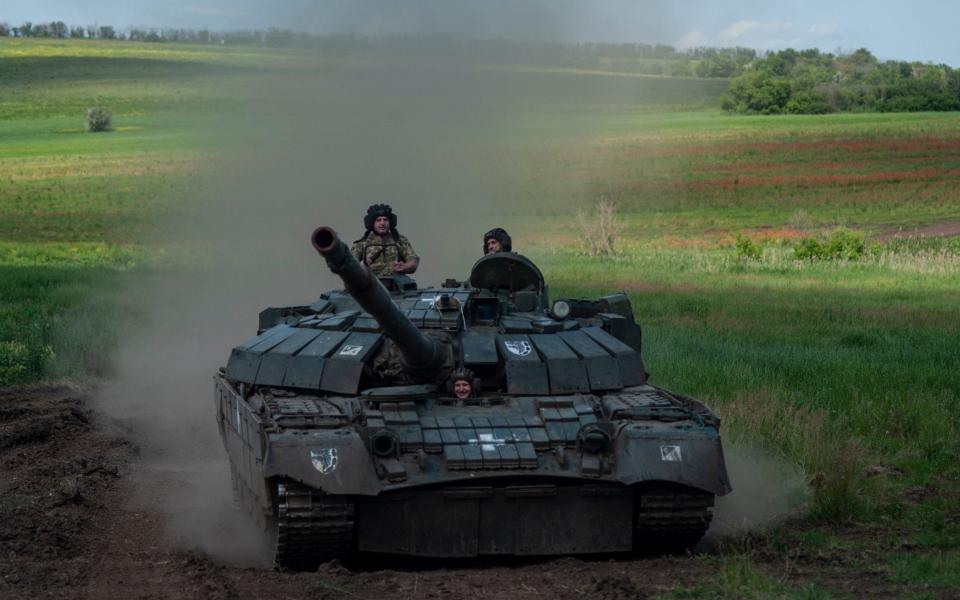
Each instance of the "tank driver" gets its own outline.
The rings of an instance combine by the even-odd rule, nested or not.
[[[471,371],[467,369],[458,369],[452,373],[450,378],[452,385],[452,390],[456,398],[460,400],[466,400],[474,396],[473,383],[473,375]]]
[[[419,265],[419,258],[407,238],[397,231],[397,216],[388,204],[375,204],[370,206],[364,219],[365,232],[363,236],[352,244],[352,253],[359,261],[368,266],[377,277],[393,277],[398,275],[414,273]]]

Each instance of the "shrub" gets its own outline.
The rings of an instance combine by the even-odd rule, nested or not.
[[[88,109],[86,115],[87,130],[90,132],[96,132],[109,131],[111,128],[111,113],[102,107],[97,106]]]
[[[859,259],[865,253],[865,245],[862,233],[845,228],[837,228],[831,234],[825,245],[825,251],[829,259],[854,260]]]
[[[762,248],[750,238],[738,232],[735,243],[737,259],[754,260],[760,260],[762,256]]]
[[[614,203],[606,198],[601,198],[597,203],[593,214],[588,214],[581,209],[577,214],[577,222],[581,231],[584,242],[586,253],[591,256],[609,256],[615,254],[616,242],[621,230],[621,226],[616,217],[616,211]]]
[[[864,255],[866,248],[862,233],[841,227],[833,230],[827,240],[819,240],[811,237],[803,238],[794,248],[795,258],[802,260],[856,260]]]
[[[795,257],[800,260],[817,259],[822,257],[822,248],[820,243],[816,238],[806,237],[801,239],[797,246],[794,247]]]

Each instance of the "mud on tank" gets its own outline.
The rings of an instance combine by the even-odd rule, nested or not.
[[[709,527],[715,496],[730,492],[719,432],[720,419],[700,401],[649,384],[641,355],[641,331],[625,293],[592,300],[561,300],[549,304],[543,276],[532,262],[517,253],[488,254],[475,264],[467,282],[448,280],[440,287],[420,289],[408,278],[379,280],[354,258],[332,229],[320,227],[311,240],[346,289],[326,292],[313,304],[264,309],[257,335],[233,349],[226,366],[215,377],[216,412],[238,496],[251,516],[276,537],[276,564],[292,568],[313,568],[320,562],[366,552],[432,557],[583,554],[682,549],[695,545]],[[472,372],[472,396],[460,401],[450,390],[450,373],[462,369]]]

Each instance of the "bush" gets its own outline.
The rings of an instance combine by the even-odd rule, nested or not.
[[[829,258],[845,260],[856,260],[863,256],[865,249],[864,239],[862,233],[845,228],[837,228],[832,233],[826,244],[826,252]]]
[[[750,238],[738,232],[735,243],[737,259],[754,260],[760,260],[762,256],[762,248]]]
[[[597,203],[593,214],[589,214],[581,209],[577,212],[576,219],[581,232],[586,254],[590,256],[610,256],[616,254],[616,243],[622,228],[616,216],[616,208],[613,202],[605,198],[601,198]]]
[[[815,259],[821,258],[822,252],[822,248],[820,242],[816,239],[811,237],[807,237],[801,239],[797,246],[794,247],[794,253],[796,258],[800,260]]]
[[[819,240],[815,238],[803,238],[794,249],[796,258],[802,260],[812,259],[827,260],[856,260],[864,255],[866,248],[862,233],[841,227],[832,231],[829,238],[825,240]]]
[[[111,113],[102,107],[97,106],[88,109],[86,115],[87,128],[88,132],[96,132],[109,131],[111,128]]]

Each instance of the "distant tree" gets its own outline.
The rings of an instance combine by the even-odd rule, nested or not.
[[[702,59],[697,65],[696,72],[699,77],[732,77],[738,73],[739,67],[732,57],[725,53],[715,53]]]
[[[762,114],[779,114],[785,111],[791,92],[790,82],[785,78],[764,70],[754,70],[746,73],[734,79],[728,91],[722,99],[723,109],[734,112]]]
[[[267,30],[265,35],[264,42],[267,46],[274,47],[285,47],[291,45],[293,38],[293,32],[289,30],[272,27]]]
[[[49,23],[48,27],[51,37],[62,38],[66,38],[69,31],[67,25],[62,21],[55,21]]]
[[[796,114],[823,114],[835,112],[835,108],[828,100],[827,94],[811,89],[793,91],[783,108],[784,112]]]
[[[102,132],[111,130],[111,113],[102,107],[96,106],[88,109],[86,114],[87,132]]]
[[[80,39],[85,38],[86,33],[84,27],[80,26],[75,26],[70,28],[70,37],[76,39]]]
[[[103,39],[116,39],[116,32],[112,26],[106,25],[108,26],[100,26],[98,32],[98,38]]]
[[[33,26],[31,22],[25,21],[19,28],[21,37],[32,37],[33,33]]]
[[[656,44],[652,49],[652,58],[661,58],[668,59],[677,58],[677,54],[676,49],[672,46],[661,44]]]
[[[5,37],[11,35],[11,30],[8,24],[4,22],[0,22],[0,36]]]
[[[701,77],[731,77],[741,74],[746,66],[756,59],[756,51],[752,49],[739,47],[731,48],[715,48],[703,47],[688,50],[689,55],[700,59],[695,69],[696,74]]]

